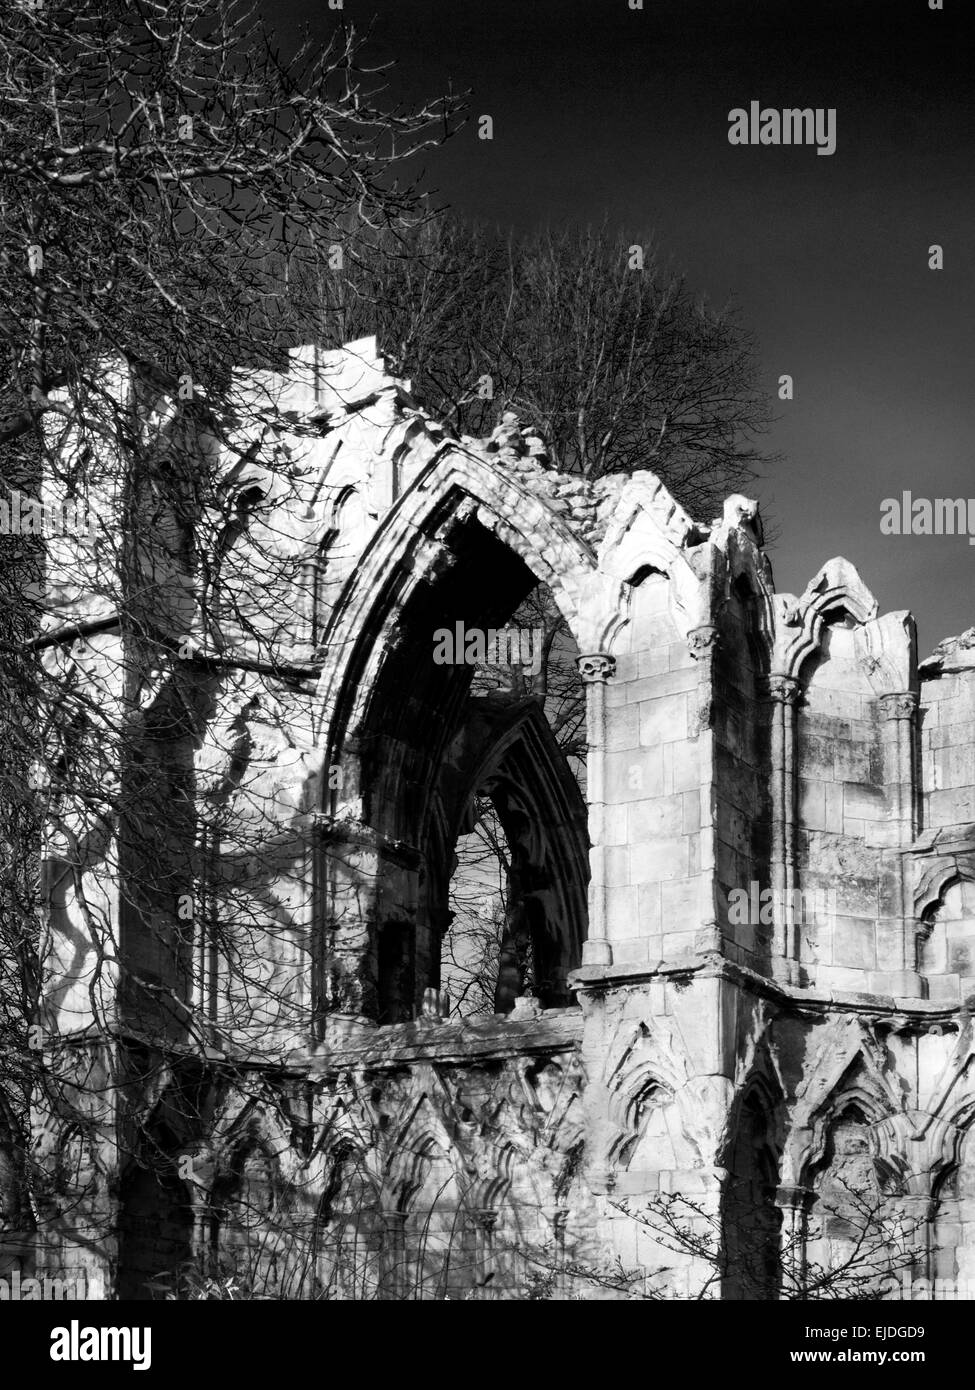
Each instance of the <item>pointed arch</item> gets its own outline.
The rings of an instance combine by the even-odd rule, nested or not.
[[[776,1203],[780,1179],[784,1111],[783,1098],[775,1076],[760,1069],[753,1072],[737,1097],[728,1118],[728,1144],[721,1156],[727,1174],[721,1192],[721,1233],[725,1270],[722,1295],[732,1299],[775,1299],[780,1281],[780,1229],[783,1216]]]
[[[595,579],[596,561],[592,549],[567,525],[551,498],[496,463],[450,441],[443,445],[398,500],[372,538],[346,586],[334,620],[325,633],[326,658],[319,684],[319,731],[329,751],[338,748],[347,730],[358,727],[407,604],[418,589],[450,567],[449,538],[456,527],[476,519],[537,578],[548,585],[581,650],[586,649],[581,617],[582,603]]]
[[[871,1125],[878,1126],[903,1110],[903,1101],[886,1066],[883,1046],[863,1021],[856,1018],[848,1018],[827,1025],[813,1061],[793,1105],[790,1131],[783,1153],[783,1182],[798,1186],[806,1186],[811,1173],[825,1151],[829,1124],[845,1106],[853,1104],[860,1108]]]
[[[875,620],[878,613],[878,602],[864,583],[855,567],[842,557],[834,557],[823,566],[798,600],[790,600],[791,596],[777,595],[778,616],[771,669],[775,674],[797,679],[804,661],[820,647],[824,625],[831,616],[844,612],[859,626]]]
[[[530,697],[520,701],[482,697],[471,700],[471,715],[465,727],[462,744],[430,793],[422,844],[430,844],[431,821],[442,822],[441,845],[449,853],[457,843],[468,808],[476,796],[487,796],[502,828],[511,858],[507,887],[511,895],[502,954],[519,939],[532,956],[535,995],[548,1007],[576,1003],[567,986],[567,975],[580,964],[588,912],[589,847],[586,804],[538,702]],[[447,920],[446,881],[438,884],[428,877],[427,917],[432,921]],[[507,997],[495,1000],[496,1011],[507,1011],[515,1000]],[[433,900],[438,887],[444,901]]]

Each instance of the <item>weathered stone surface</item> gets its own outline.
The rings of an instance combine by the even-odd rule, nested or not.
[[[206,1048],[188,1026],[177,1039],[202,1101],[194,1125],[175,1123],[187,1082],[175,1064],[143,1104],[145,1126],[166,1134],[165,1176],[118,1163],[121,1112],[104,1113],[93,1200],[36,1259],[135,1289],[153,1260],[174,1263],[176,1251],[243,1258],[248,1204],[272,1243],[283,1234],[276,1211],[302,1209],[310,1254],[295,1290],[302,1296],[499,1297],[523,1294],[535,1257],[565,1295],[568,1264],[643,1266],[645,1285],[690,1297],[708,1273],[697,1259],[662,1249],[632,1213],[649,1193],[683,1193],[717,1219],[726,1251],[777,1212],[800,1233],[845,1172],[880,1173],[888,1191],[928,1192],[931,1259],[954,1277],[975,1273],[975,1090],[969,998],[975,975],[975,630],[946,642],[918,668],[909,614],[884,614],[847,560],[829,560],[800,597],[775,593],[755,504],[735,496],[711,528],[693,522],[651,473],[590,481],[558,473],[539,435],[508,412],[488,440],[447,439],[393,380],[370,339],[332,355],[296,350],[290,374],[252,382],[286,401],[296,434],[281,443],[301,465],[298,491],[269,502],[261,533],[241,538],[240,601],[257,600],[261,545],[287,556],[294,574],[317,573],[315,593],[261,593],[270,677],[229,664],[207,693],[211,704],[190,757],[202,796],[215,786],[248,830],[250,848],[222,867],[249,911],[233,928],[253,969],[235,976],[233,951],[212,966]],[[78,866],[53,836],[47,1005],[57,1033],[103,1058],[117,1046],[102,1028],[120,982],[144,970],[191,1015],[202,1003],[196,963],[178,969],[163,901],[120,934],[120,961],[105,970],[73,883],[110,923],[124,915],[105,868],[117,850],[92,836]],[[530,921],[546,979],[533,996],[516,979],[495,1016],[456,1020],[439,978],[452,859],[474,795],[490,791],[511,849],[514,910]],[[585,777],[572,777],[537,700],[432,660],[434,629],[502,627],[535,577],[547,585],[577,652],[587,707]],[[77,672],[99,682],[122,659],[114,637],[90,641]],[[102,616],[101,600],[71,591],[65,614]],[[50,1154],[74,1141],[41,1115]],[[161,1202],[167,1215],[156,1247],[145,1214]],[[128,1019],[147,1048],[161,1046],[146,1019]],[[272,664],[300,663],[303,674],[275,677]],[[90,1238],[98,1215],[118,1239]],[[725,1278],[720,1293],[741,1298],[742,1284]]]

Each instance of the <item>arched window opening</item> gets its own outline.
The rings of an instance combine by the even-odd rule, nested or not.
[[[322,645],[331,610],[329,588],[332,576],[329,572],[330,560],[334,565],[335,557],[332,553],[339,533],[330,529],[322,540],[311,563],[310,588],[310,613],[309,617],[310,639],[313,650],[317,651]]]
[[[515,774],[521,770],[514,759],[486,778],[471,802],[457,842],[449,891],[450,924],[443,938],[439,981],[450,997],[452,1013],[460,1017],[510,1013],[519,998],[532,997],[544,1007],[565,1007],[575,1003],[566,979],[579,962],[586,904],[585,841],[579,825],[572,843],[567,845],[567,817],[553,808],[548,819],[543,810],[549,806],[543,793],[529,791]]]
[[[670,1090],[652,1081],[632,1099],[627,1109],[626,1126],[630,1134],[619,1148],[619,1163],[629,1174],[638,1179],[664,1171],[678,1171],[681,1166],[681,1130],[673,1095]]]
[[[510,849],[493,804],[486,798],[476,798],[471,810],[471,827],[459,837],[455,851],[455,865],[449,888],[450,924],[443,940],[441,956],[441,986],[449,996],[452,1013],[466,1019],[495,1013],[509,905]],[[521,979],[531,988],[530,962]]]
[[[545,1008],[574,1004],[565,979],[578,962],[585,928],[588,843],[584,797],[586,756],[584,691],[577,665],[578,649],[548,587],[539,583],[517,607],[508,626],[531,661],[520,666],[497,661],[478,664],[470,688],[459,756],[481,766],[478,782],[454,823],[456,842],[450,866],[447,927],[442,937],[439,984],[449,994],[454,1015],[464,1017],[510,1012],[520,997],[535,997]]]
[[[878,1159],[873,1135],[874,1123],[854,1100],[843,1105],[829,1125],[825,1145],[811,1184],[817,1197],[810,1212],[807,1253],[811,1278],[832,1297],[877,1297],[891,1277],[913,1268],[926,1234],[899,1201],[900,1182],[894,1170]]]
[[[875,1162],[871,1154],[869,1124],[859,1107],[851,1105],[844,1109],[829,1130],[823,1164],[815,1185],[818,1196],[817,1211],[823,1234],[829,1241],[849,1241],[856,1239],[860,1212],[872,1209],[880,1195],[880,1185]]]
[[[761,1095],[753,1092],[742,1104],[728,1161],[729,1174],[722,1201],[722,1226],[726,1297],[745,1301],[777,1299],[780,1277],[780,1237],[781,1215],[775,1201],[779,1178],[779,1156],[773,1135],[771,1115]]]
[[[415,932],[410,924],[398,921],[384,923],[379,930],[377,944],[377,989],[378,1023],[389,1024],[410,1021],[413,1017],[413,1001],[415,997]]]
[[[442,1012],[448,994],[460,995],[460,1010],[507,1014],[526,993],[548,1008],[575,1005],[566,977],[580,962],[586,927],[589,851],[586,804],[581,788],[586,760],[585,701],[574,642],[551,595],[535,580],[522,559],[473,519],[451,529],[445,566],[415,587],[385,653],[354,743],[360,761],[361,821],[379,836],[370,945],[361,984],[351,977],[345,993],[384,1024]],[[487,835],[501,859],[490,886],[469,862],[485,854]],[[494,963],[476,959],[490,941]],[[464,840],[480,825],[478,840]]]
[[[377,1298],[381,1280],[383,1223],[366,1155],[343,1139],[331,1153],[325,1190],[316,1213],[314,1249],[315,1285],[321,1297],[343,1301]]]
[[[119,1198],[119,1298],[140,1301],[163,1296],[163,1290],[177,1291],[192,1256],[193,1211],[188,1187],[179,1178],[175,1157],[178,1143],[164,1127],[154,1136],[150,1157],[141,1161],[132,1160],[121,1180]]]
[[[930,1296],[936,1300],[970,1299],[975,1291],[975,1130],[967,1128],[960,1146],[957,1161],[941,1178],[935,1188],[928,1243],[929,1265],[926,1275],[930,1282]]]
[[[932,997],[951,999],[971,992],[975,978],[975,880],[956,878],[945,885],[937,903],[924,913],[917,939],[917,967],[919,972],[928,977]]]

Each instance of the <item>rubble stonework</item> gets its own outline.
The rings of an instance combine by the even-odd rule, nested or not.
[[[80,1202],[60,1204],[60,1239],[23,1266],[75,1271],[127,1297],[182,1260],[257,1244],[264,1277],[305,1297],[522,1297],[534,1271],[586,1296],[615,1296],[610,1286],[572,1283],[576,1267],[643,1269],[648,1289],[687,1295],[707,1276],[695,1256],[662,1252],[638,1209],[658,1194],[688,1193],[733,1251],[736,1222],[795,1249],[815,1226],[817,1202],[861,1141],[883,1188],[908,1204],[924,1230],[930,1277],[975,1277],[975,1050],[975,676],[970,633],[947,641],[919,668],[911,614],[884,613],[848,560],[829,559],[799,595],[776,593],[755,503],[736,495],[711,524],[694,522],[650,471],[592,481],[558,473],[539,433],[508,413],[488,440],[446,438],[391,376],[368,338],[332,355],[298,349],[289,375],[251,377],[294,425],[276,438],[300,484],[275,499],[276,475],[256,449],[231,482],[261,496],[261,538],[312,579],[296,598],[273,593],[277,623],[264,651],[226,647],[241,663],[187,673],[194,720],[176,750],[204,787],[221,778],[260,850],[242,881],[262,1000],[196,971],[193,942],[177,948],[172,889],[138,912],[102,890],[104,914],[117,925],[118,960],[108,969],[67,886],[49,902],[48,1018],[53,1035],[135,1102],[157,1152],[133,1156],[122,1101],[105,1102],[93,1151],[71,1161],[96,1171]],[[440,957],[453,852],[473,793],[490,780],[548,952],[548,994],[516,997],[494,1017],[458,1021],[441,994]],[[574,639],[587,706],[585,800],[534,701],[472,692],[470,667],[433,662],[434,629],[501,628],[537,581],[546,584]],[[129,976],[202,1009],[212,1025],[203,1049],[172,1013],[154,1018]],[[166,1074],[141,1095],[130,1047],[159,1048],[162,1031],[171,1043]],[[80,660],[110,671],[121,639],[109,630],[92,635]],[[97,898],[112,847],[92,845],[81,873]],[[79,1138],[38,1117],[54,1165]],[[283,1273],[299,1226],[310,1252],[299,1273]],[[758,917],[729,910],[742,892],[771,906]],[[168,699],[164,681],[147,672],[146,708]],[[746,1297],[728,1271],[711,1296]],[[173,633],[193,628],[174,600]],[[93,996],[117,1024],[105,1034]],[[87,610],[76,594],[65,620]]]

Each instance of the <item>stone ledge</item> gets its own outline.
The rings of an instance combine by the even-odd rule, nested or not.
[[[693,976],[703,979],[725,979],[770,999],[805,1010],[826,1013],[837,1011],[897,1015],[928,1022],[953,1020],[971,1013],[962,1004],[914,997],[853,991],[821,990],[779,982],[723,959],[689,955],[672,958],[649,967],[642,963],[629,963],[611,966],[584,966],[569,974],[569,984],[583,995],[588,992],[644,983],[654,979],[683,977],[688,984]]]
[[[333,1014],[328,1020],[337,1024],[333,1037],[325,1042],[308,1042],[289,1050],[271,1048],[250,1050],[245,1044],[221,1049],[178,1044],[129,1027],[114,1034],[91,1028],[57,1038],[59,1048],[107,1048],[119,1044],[164,1049],[171,1058],[210,1064],[216,1070],[244,1070],[302,1077],[358,1068],[405,1065],[421,1061],[465,1062],[493,1058],[500,1060],[527,1054],[571,1050],[581,1041],[584,1022],[582,1010],[577,1006],[544,1010],[519,1019],[509,1014],[464,1021],[426,1018],[400,1024],[378,1025],[367,1019]]]
[[[467,1062],[477,1059],[500,1058],[572,1048],[582,1039],[583,1013],[577,1008],[544,1010],[532,1018],[514,1021],[507,1015],[463,1022],[428,1020],[381,1026],[362,1024],[336,1045],[320,1044],[288,1053],[286,1067],[317,1074],[352,1068],[389,1066],[420,1061]]]

